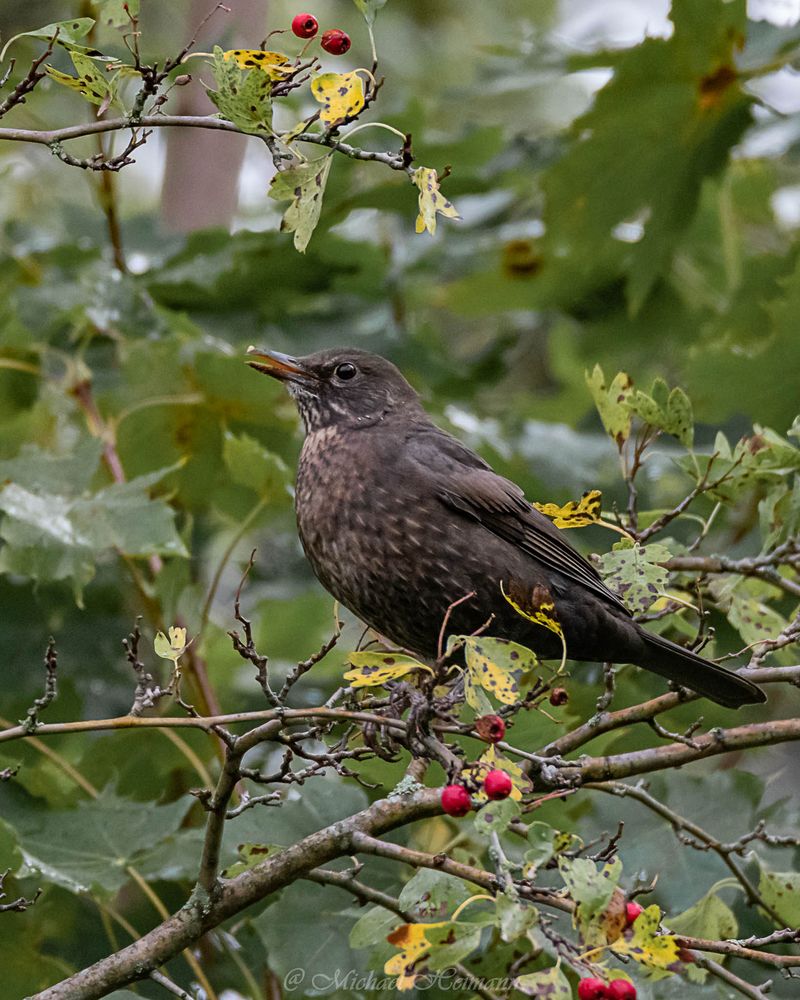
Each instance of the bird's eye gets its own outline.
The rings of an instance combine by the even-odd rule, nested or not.
[[[357,369],[352,363],[346,362],[338,365],[335,370],[336,377],[342,380],[351,380],[357,373]]]

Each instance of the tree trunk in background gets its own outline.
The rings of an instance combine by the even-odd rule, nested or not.
[[[229,226],[237,209],[239,178],[247,141],[247,137],[196,129],[168,129],[166,158],[161,200],[162,218],[165,226],[173,231],[188,232],[212,226]],[[211,39],[224,38],[230,47],[256,47],[266,34],[268,0],[225,0],[231,14],[217,13],[199,34],[197,49],[207,51]],[[198,79],[198,61],[188,64],[194,78],[192,84],[180,91],[175,113],[183,115],[211,114],[216,112]],[[209,0],[191,0],[184,33],[188,39],[213,5]]]

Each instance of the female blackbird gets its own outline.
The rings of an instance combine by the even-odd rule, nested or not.
[[[369,626],[398,645],[430,659],[436,657],[444,618],[450,608],[448,632],[468,635],[491,621],[488,633],[523,643],[545,658],[561,657],[561,641],[555,633],[517,614],[503,592],[522,605],[552,600],[570,659],[635,663],[730,708],[766,700],[756,685],[641,627],[588,563],[549,520],[531,506],[518,486],[494,472],[482,458],[431,422],[415,392],[394,365],[379,356],[355,349],[334,349],[298,358],[249,348],[252,368],[285,382],[298,407],[306,432],[297,475],[296,508],[301,543],[316,575],[326,589]]]

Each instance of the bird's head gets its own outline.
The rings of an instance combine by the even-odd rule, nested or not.
[[[286,383],[289,392],[295,400],[307,433],[324,427],[338,425],[353,428],[369,426],[385,419],[398,412],[421,409],[417,394],[394,365],[380,356],[356,349],[344,348],[322,351],[298,358],[250,347],[247,352],[249,365],[256,370]]]

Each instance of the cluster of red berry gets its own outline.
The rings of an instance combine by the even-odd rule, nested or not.
[[[470,794],[463,785],[451,784],[442,789],[441,804],[445,813],[455,817],[462,817],[468,813],[472,807]],[[511,779],[507,773],[498,769],[488,771],[483,781],[483,789],[488,798],[493,801],[503,800],[509,796],[513,787]],[[496,715],[487,715],[476,720],[475,727],[477,734],[487,742],[496,743],[503,739],[506,727],[503,719]]]
[[[323,33],[320,44],[323,50],[333,55],[344,55],[351,46],[351,40],[347,33],[339,29],[330,29]],[[319,29],[319,25],[316,17],[308,13],[299,13],[292,19],[291,30],[296,36],[303,39],[309,39],[315,37]]]

